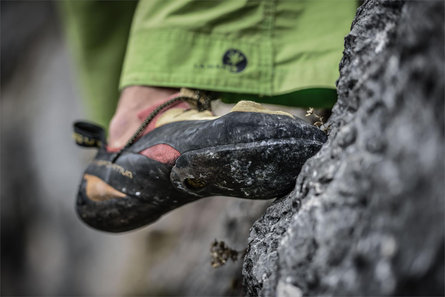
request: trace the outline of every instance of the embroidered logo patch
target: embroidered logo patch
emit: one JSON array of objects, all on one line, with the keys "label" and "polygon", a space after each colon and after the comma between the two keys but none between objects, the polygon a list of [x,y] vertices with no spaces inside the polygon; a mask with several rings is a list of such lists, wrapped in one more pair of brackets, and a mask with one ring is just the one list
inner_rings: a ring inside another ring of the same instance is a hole
[{"label": "embroidered logo patch", "polygon": [[224,65],[228,66],[229,71],[237,73],[242,71],[246,68],[247,64],[247,59],[245,55],[240,51],[236,49],[228,49],[223,56],[222,61]]}]

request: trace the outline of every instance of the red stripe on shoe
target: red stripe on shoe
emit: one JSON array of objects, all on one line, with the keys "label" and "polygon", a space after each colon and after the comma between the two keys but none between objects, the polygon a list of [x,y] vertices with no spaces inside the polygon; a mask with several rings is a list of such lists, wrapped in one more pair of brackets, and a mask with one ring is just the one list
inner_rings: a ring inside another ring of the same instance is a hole
[{"label": "red stripe on shoe", "polygon": [[180,152],[171,146],[167,144],[158,144],[153,146],[152,146],[140,152],[140,154],[141,154],[149,158],[165,164],[173,164],[180,155],[181,155]]}]

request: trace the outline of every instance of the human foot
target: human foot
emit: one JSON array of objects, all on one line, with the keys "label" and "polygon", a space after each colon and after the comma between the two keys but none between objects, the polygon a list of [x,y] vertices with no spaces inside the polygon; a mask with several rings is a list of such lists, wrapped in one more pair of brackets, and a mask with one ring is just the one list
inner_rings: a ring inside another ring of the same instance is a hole
[{"label": "human foot", "polygon": [[179,89],[136,86],[130,86],[123,90],[115,113],[110,123],[108,139],[108,147],[117,149],[123,146],[142,123],[144,120],[137,116],[142,111],[152,106],[157,105],[179,91]]}]

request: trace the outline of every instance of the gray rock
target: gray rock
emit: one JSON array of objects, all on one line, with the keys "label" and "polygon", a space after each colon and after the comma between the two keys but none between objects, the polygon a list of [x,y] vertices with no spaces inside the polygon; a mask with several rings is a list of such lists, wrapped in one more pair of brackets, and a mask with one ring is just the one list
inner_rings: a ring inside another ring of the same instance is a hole
[{"label": "gray rock", "polygon": [[356,295],[444,295],[444,115],[444,5],[442,1],[371,1],[364,3],[358,10],[349,34],[345,39],[344,56],[340,65],[340,78],[337,83],[339,98],[328,123],[331,127],[329,139],[320,152],[304,165],[293,192],[273,203],[253,226],[249,238],[249,250],[244,260],[243,273],[245,290],[249,296]]}]

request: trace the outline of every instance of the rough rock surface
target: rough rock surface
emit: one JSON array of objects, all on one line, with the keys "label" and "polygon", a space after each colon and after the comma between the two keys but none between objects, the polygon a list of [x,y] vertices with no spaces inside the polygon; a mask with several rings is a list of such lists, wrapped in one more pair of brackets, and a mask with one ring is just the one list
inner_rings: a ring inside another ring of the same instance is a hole
[{"label": "rough rock surface", "polygon": [[249,239],[249,250],[245,258],[243,269],[244,285],[249,296],[413,295],[444,295],[444,80],[444,3],[440,1],[413,1],[403,2],[370,0],[364,3],[358,10],[349,35],[345,38],[345,51],[340,66],[340,78],[337,83],[339,98],[328,123],[331,127],[328,141],[317,155],[305,164],[292,193],[274,202],[252,227]]}]

